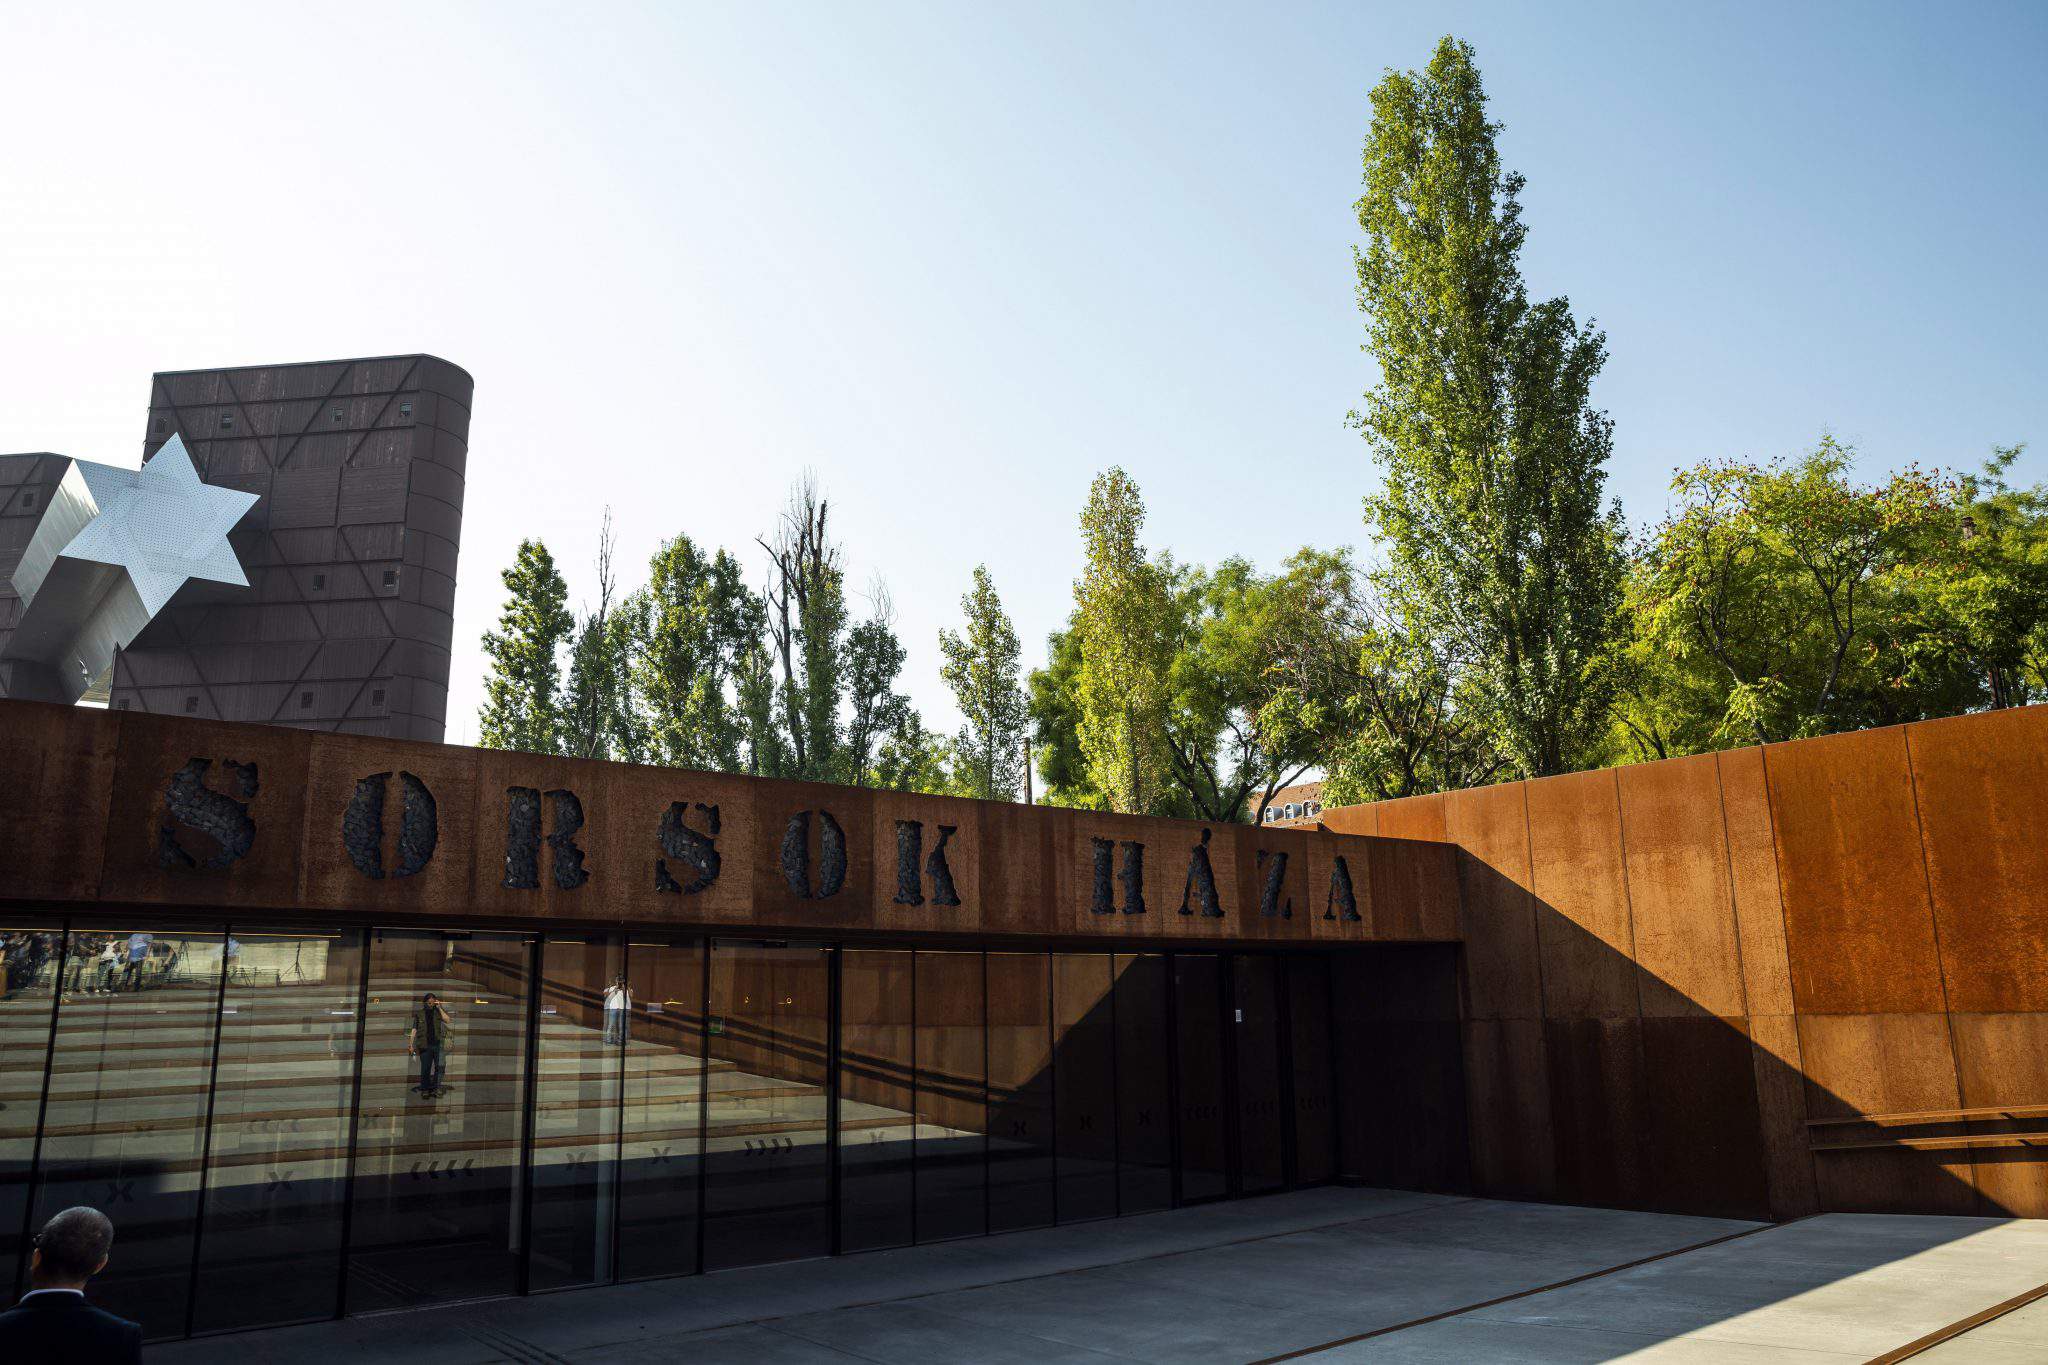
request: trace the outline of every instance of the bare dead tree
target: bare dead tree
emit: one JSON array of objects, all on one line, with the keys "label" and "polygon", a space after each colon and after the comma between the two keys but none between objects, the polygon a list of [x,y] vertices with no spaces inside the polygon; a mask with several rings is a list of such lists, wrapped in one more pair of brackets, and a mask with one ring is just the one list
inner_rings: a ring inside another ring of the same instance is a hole
[{"label": "bare dead tree", "polygon": [[797,776],[822,777],[831,764],[838,695],[836,672],[838,639],[845,620],[840,552],[828,535],[829,502],[820,493],[814,472],[806,470],[790,493],[772,540],[756,537],[770,561],[769,580],[763,595],[770,639],[781,674],[781,706]]}]

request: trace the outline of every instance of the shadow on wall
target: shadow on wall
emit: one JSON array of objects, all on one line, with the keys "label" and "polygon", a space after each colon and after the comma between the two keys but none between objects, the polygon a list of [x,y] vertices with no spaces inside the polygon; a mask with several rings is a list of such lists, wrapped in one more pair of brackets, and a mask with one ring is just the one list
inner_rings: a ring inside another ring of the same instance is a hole
[{"label": "shadow on wall", "polygon": [[[1351,987],[1338,992],[1346,1039],[1385,1037],[1395,1054],[1347,1058],[1347,1088],[1385,1096],[1385,1123],[1347,1129],[1346,1173],[1373,1183],[1679,1212],[1786,1219],[1817,1211],[2048,1216],[2048,1012],[2048,708],[2027,708],[1325,812],[1330,829],[1458,844],[1462,958],[1354,956]],[[1417,980],[1456,971],[1460,1016],[1417,1006]],[[1462,1112],[1441,1080],[1462,1065]]]}]

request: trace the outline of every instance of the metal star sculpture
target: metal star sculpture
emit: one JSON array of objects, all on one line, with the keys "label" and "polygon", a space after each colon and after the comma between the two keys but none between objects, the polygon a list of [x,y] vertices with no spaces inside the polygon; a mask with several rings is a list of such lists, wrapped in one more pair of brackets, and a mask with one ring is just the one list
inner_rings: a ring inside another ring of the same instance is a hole
[{"label": "metal star sculpture", "polygon": [[49,670],[44,689],[73,702],[111,667],[115,651],[126,646],[191,582],[247,589],[249,580],[227,537],[259,499],[259,495],[204,483],[180,437],[174,436],[139,471],[73,460],[49,502],[12,578],[22,604],[20,620],[4,651],[5,658]]}]

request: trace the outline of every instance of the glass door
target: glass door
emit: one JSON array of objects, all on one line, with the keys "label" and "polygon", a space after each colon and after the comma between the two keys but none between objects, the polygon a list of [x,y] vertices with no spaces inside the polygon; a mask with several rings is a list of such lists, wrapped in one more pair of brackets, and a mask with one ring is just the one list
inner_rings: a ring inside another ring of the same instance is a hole
[{"label": "glass door", "polygon": [[1280,1024],[1281,1004],[1277,959],[1271,956],[1238,954],[1231,958],[1232,999],[1230,1016],[1234,1077],[1232,1108],[1235,1122],[1236,1194],[1254,1194],[1280,1189],[1287,1183],[1282,1096],[1284,1074]]},{"label": "glass door", "polygon": [[525,1242],[521,1172],[524,1138],[532,936],[514,934],[380,930],[372,932],[362,1046],[346,1309],[361,1312],[517,1292]]},{"label": "glass door", "polygon": [[824,945],[717,940],[712,944],[710,994],[706,1025],[708,1065],[705,1137],[705,1269],[717,1269],[827,1255],[831,1249],[831,1096],[829,1083],[830,949]]}]

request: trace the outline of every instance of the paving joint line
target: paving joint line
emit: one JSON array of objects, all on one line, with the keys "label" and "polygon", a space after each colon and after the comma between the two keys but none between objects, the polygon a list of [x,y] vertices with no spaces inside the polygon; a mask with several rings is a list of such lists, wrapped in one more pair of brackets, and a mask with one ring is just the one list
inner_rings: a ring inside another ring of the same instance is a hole
[{"label": "paving joint line", "polygon": [[1323,1343],[1254,1360],[1250,1365],[1271,1365],[1303,1358],[1343,1346],[1478,1311],[1501,1304],[1576,1285],[1670,1258],[1687,1254],[1790,1225],[1801,1218],[1744,1229],[1697,1243],[1672,1249],[1609,1267],[1396,1324],[1392,1324]]}]

